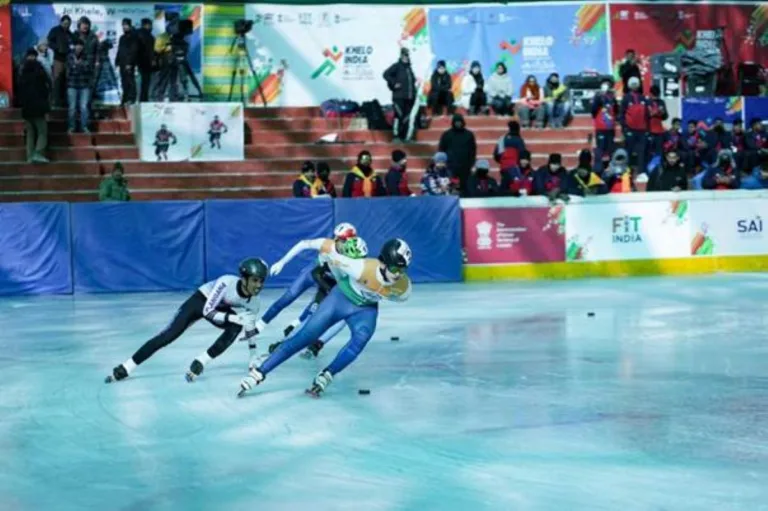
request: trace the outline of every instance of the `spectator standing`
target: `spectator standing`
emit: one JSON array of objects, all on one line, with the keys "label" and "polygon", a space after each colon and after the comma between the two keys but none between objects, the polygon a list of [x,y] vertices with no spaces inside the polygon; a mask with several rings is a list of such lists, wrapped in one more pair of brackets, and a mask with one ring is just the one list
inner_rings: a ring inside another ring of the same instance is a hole
[{"label": "spectator standing", "polygon": [[690,174],[695,174],[699,168],[704,166],[708,161],[709,143],[708,144],[709,137],[705,130],[698,127],[698,121],[694,120],[690,120],[687,125],[687,131],[683,142],[684,146],[685,155],[687,159],[685,163]]},{"label": "spectator standing", "polygon": [[567,176],[566,194],[584,197],[607,193],[607,188],[604,182],[592,169],[592,153],[586,149],[580,152],[577,167],[570,171]]},{"label": "spectator standing", "polygon": [[82,39],[77,38],[74,44],[74,52],[69,55],[67,66],[68,106],[68,128],[70,133],[74,132],[76,128],[76,113],[79,112],[81,126],[84,133],[89,133],[88,124],[90,115],[89,112],[89,104],[91,92],[92,75],[93,71],[83,52],[84,46]]},{"label": "spectator standing", "polygon": [[543,93],[534,75],[529,75],[520,90],[520,98],[518,102],[518,115],[524,127],[533,127],[535,122],[535,128],[543,128],[546,108],[543,102]]},{"label": "spectator standing", "polygon": [[309,161],[304,161],[302,165],[301,172],[293,184],[293,196],[296,198],[315,198],[321,195],[320,191],[321,185],[316,175],[316,168],[313,162]]},{"label": "spectator standing", "polygon": [[121,162],[116,162],[110,176],[104,178],[100,185],[99,196],[99,201],[117,201],[126,202],[131,200],[130,192],[127,186],[127,181],[124,176],[124,170]]},{"label": "spectator standing", "polygon": [[757,165],[763,155],[768,154],[768,138],[765,134],[761,118],[753,118],[750,122],[751,129],[745,137],[746,147],[747,148],[745,157],[748,168],[752,168]]},{"label": "spectator standing", "polygon": [[566,184],[566,173],[562,165],[562,156],[558,153],[552,153],[549,156],[547,165],[543,166],[536,170],[534,177],[534,193],[537,195],[542,195],[547,197],[551,200],[555,200],[565,192]]},{"label": "spectator standing", "polygon": [[619,75],[623,83],[623,89],[624,93],[631,90],[629,83],[631,78],[637,78],[640,84],[637,90],[642,94],[643,87],[642,86],[642,75],[641,70],[637,62],[635,49],[629,49],[625,52],[625,56],[619,68]]},{"label": "spectator standing", "polygon": [[22,109],[22,116],[25,122],[26,138],[26,153],[28,162],[48,162],[44,154],[47,147],[47,125],[46,116],[50,110],[49,102],[51,94],[52,83],[42,64],[37,60],[38,56],[36,49],[30,48],[26,53],[19,78],[17,91]]},{"label": "spectator standing", "polygon": [[49,47],[47,38],[41,38],[36,48],[37,52],[37,59],[43,67],[46,73],[53,84],[53,75],[54,53]]},{"label": "spectator standing", "polygon": [[549,120],[549,125],[554,128],[563,128],[568,122],[570,118],[570,108],[571,106],[566,93],[568,89],[560,80],[558,73],[551,73],[546,82],[544,91],[546,111],[546,115]]},{"label": "spectator standing", "polygon": [[439,142],[439,151],[446,153],[455,177],[459,179],[459,188],[460,194],[464,192],[469,175],[476,160],[477,152],[476,140],[474,134],[466,128],[464,117],[460,114],[454,114],[451,128],[444,132]]},{"label": "spectator standing", "polygon": [[609,193],[630,193],[636,190],[632,171],[630,165],[628,152],[625,149],[619,148],[613,154],[609,167],[603,176]]},{"label": "spectator standing", "polygon": [[141,82],[139,100],[141,102],[148,102],[152,73],[154,62],[154,54],[155,38],[152,34],[152,20],[148,18],[141,19],[141,27],[137,34],[139,45],[139,50],[137,62]]},{"label": "spectator standing", "polygon": [[395,116],[395,121],[393,127],[394,135],[396,140],[409,140],[413,138],[414,128],[410,122],[410,115],[416,101],[416,80],[411,66],[409,50],[403,47],[400,52],[400,59],[384,72],[383,76],[393,94],[393,104]]},{"label": "spectator standing", "polygon": [[497,116],[511,115],[513,113],[512,102],[513,87],[512,82],[508,74],[506,65],[500,61],[496,66],[495,72],[487,79],[486,90],[490,103],[492,109]]},{"label": "spectator standing", "polygon": [[133,28],[131,19],[125,17],[122,21],[123,34],[120,38],[115,63],[116,67],[120,69],[120,77],[123,91],[122,96],[122,105],[133,104],[136,100],[136,83],[135,72],[140,52],[140,42]]},{"label": "spectator standing", "polygon": [[437,152],[432,161],[427,167],[421,181],[422,195],[450,195],[455,194],[456,183],[448,167],[448,155],[443,152]]},{"label": "spectator standing", "polygon": [[342,197],[367,197],[386,196],[386,190],[381,179],[375,172],[372,166],[372,157],[370,151],[364,150],[359,153],[356,167],[355,165],[347,175],[344,183]]},{"label": "spectator standing", "polygon": [[731,147],[738,169],[744,170],[748,168],[745,156],[747,148],[746,143],[746,134],[744,130],[743,121],[740,119],[736,119],[733,124],[731,134]]},{"label": "spectator standing", "polygon": [[52,50],[54,54],[53,71],[53,102],[55,106],[64,106],[66,102],[67,77],[66,76],[68,57],[73,40],[73,37],[70,31],[71,19],[69,15],[63,15],[60,20],[60,24],[50,30],[47,37],[48,45]]},{"label": "spectator standing", "polygon": [[688,179],[685,167],[676,148],[672,148],[665,151],[662,162],[655,171],[651,173],[646,191],[683,191],[688,189]]},{"label": "spectator standing", "polygon": [[683,160],[685,160],[681,152],[684,146],[684,138],[682,132],[682,120],[679,118],[673,118],[672,120],[670,129],[665,132],[663,138],[662,148],[665,153],[674,149],[679,157]]},{"label": "spectator standing", "polygon": [[725,149],[720,151],[714,164],[708,167],[704,175],[702,186],[704,189],[715,190],[739,189],[741,185],[741,172],[737,168],[732,154],[730,150]]},{"label": "spectator standing", "polygon": [[401,150],[396,150],[392,152],[392,163],[385,178],[387,191],[388,196],[409,196],[414,195],[410,189],[408,184],[408,180],[406,175],[407,159],[406,153]]},{"label": "spectator standing", "polygon": [[437,62],[437,66],[431,77],[431,86],[428,100],[428,104],[434,116],[442,116],[444,109],[447,109],[449,114],[453,114],[454,106],[454,98],[452,90],[452,82],[451,75],[448,73],[446,63],[443,59]]},{"label": "spectator standing", "polygon": [[97,36],[91,29],[92,25],[90,19],[83,15],[78,21],[77,27],[77,31],[74,35],[75,38],[80,38],[83,42],[83,53],[91,68],[95,70],[97,65],[99,41]]},{"label": "spectator standing", "polygon": [[635,155],[636,172],[646,172],[646,144],[650,117],[649,100],[640,93],[640,81],[638,77],[633,77],[628,80],[629,90],[622,98],[620,114],[626,150],[629,156]]},{"label": "spectator standing", "polygon": [[592,114],[596,141],[594,153],[595,168],[598,173],[602,172],[604,167],[603,160],[606,156],[609,161],[615,149],[615,130],[619,112],[618,103],[613,88],[612,80],[608,79],[601,82],[601,90],[593,99],[591,106],[591,116]]},{"label": "spectator standing", "polygon": [[519,165],[501,170],[501,181],[499,193],[500,195],[516,197],[534,195],[534,170],[531,166],[530,158],[531,156],[527,150],[521,150],[519,157]]},{"label": "spectator standing", "polygon": [[663,154],[663,145],[665,130],[662,123],[668,119],[668,115],[665,100],[660,97],[660,89],[656,84],[650,87],[648,100],[649,116],[649,131],[648,140],[650,148],[650,154],[652,158]]},{"label": "spectator standing", "polygon": [[331,170],[327,163],[321,161],[316,164],[317,179],[320,183],[320,193],[331,197],[332,198],[337,198],[337,194],[334,183],[330,179]]},{"label": "spectator standing", "polygon": [[484,110],[487,104],[487,100],[485,90],[485,82],[479,61],[473,61],[470,66],[469,72],[465,74],[462,83],[462,92],[461,105],[468,110],[469,115],[478,115]]},{"label": "spectator standing", "polygon": [[467,197],[481,198],[492,197],[498,195],[498,183],[493,177],[489,175],[490,171],[490,165],[488,160],[482,159],[475,162],[474,170],[467,183]]},{"label": "spectator standing", "polygon": [[732,139],[731,134],[726,128],[722,118],[715,118],[713,126],[708,135],[710,150],[710,156],[707,161],[713,161],[719,152],[724,149],[731,149],[732,144],[731,139]]},{"label": "spectator standing", "polygon": [[520,124],[516,121],[510,121],[508,124],[508,132],[500,138],[494,150],[493,157],[495,161],[499,164],[502,171],[508,168],[517,167],[519,163],[520,153],[527,148],[521,136]]}]

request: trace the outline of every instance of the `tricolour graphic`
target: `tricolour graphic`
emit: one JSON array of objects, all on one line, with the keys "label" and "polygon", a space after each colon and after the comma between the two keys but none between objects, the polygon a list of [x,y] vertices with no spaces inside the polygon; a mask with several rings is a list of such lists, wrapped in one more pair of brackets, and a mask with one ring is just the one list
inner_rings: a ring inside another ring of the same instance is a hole
[{"label": "tricolour graphic", "polygon": [[768,203],[765,199],[739,199],[741,200],[699,201],[691,201],[691,218],[690,255],[697,256],[768,255]]}]

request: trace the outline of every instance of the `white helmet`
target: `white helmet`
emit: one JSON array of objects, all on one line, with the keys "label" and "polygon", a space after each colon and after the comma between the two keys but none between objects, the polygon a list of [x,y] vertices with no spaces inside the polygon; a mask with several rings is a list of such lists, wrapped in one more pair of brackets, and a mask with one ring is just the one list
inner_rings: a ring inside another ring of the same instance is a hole
[{"label": "white helmet", "polygon": [[338,240],[345,240],[357,236],[357,230],[352,224],[348,223],[339,223],[334,229],[333,233],[333,237]]}]

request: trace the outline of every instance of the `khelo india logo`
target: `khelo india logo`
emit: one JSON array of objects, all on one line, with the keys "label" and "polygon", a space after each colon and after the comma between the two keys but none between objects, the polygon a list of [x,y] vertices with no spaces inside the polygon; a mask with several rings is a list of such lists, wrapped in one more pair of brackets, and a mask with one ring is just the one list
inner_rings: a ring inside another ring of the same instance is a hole
[{"label": "khelo india logo", "polygon": [[328,76],[334,72],[337,68],[336,64],[340,61],[344,53],[335,46],[332,47],[324,49],[323,53],[324,61],[311,75],[311,79],[316,79],[322,75],[324,76]]}]

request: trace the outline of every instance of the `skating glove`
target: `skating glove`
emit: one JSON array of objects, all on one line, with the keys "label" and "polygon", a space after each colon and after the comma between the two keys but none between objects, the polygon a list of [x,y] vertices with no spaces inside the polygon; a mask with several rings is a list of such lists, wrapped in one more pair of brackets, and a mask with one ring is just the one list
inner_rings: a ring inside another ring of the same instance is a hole
[{"label": "skating glove", "polygon": [[282,270],[284,265],[282,261],[278,261],[271,266],[270,270],[270,274],[271,276],[275,276],[279,274]]}]

